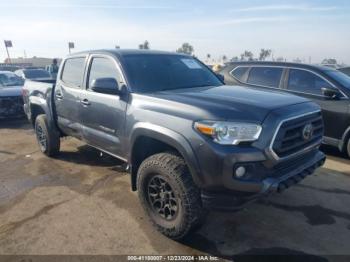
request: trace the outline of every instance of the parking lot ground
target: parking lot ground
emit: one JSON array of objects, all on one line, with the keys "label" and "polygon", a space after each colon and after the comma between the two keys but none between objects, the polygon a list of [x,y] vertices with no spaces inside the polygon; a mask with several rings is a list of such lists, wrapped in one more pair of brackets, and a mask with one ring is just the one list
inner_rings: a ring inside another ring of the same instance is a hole
[{"label": "parking lot ground", "polygon": [[120,162],[106,155],[102,155],[96,150],[72,138],[64,139],[62,143],[62,153],[54,159],[47,158],[39,152],[31,126],[25,120],[0,123],[0,254],[24,254],[33,255],[56,254],[102,254],[106,255],[123,254],[211,254],[226,258],[243,254],[303,254],[312,256],[317,261],[324,261],[328,255],[350,255],[350,161],[330,149],[325,148],[330,155],[324,167],[318,170],[316,175],[309,177],[300,184],[287,190],[282,194],[276,194],[266,199],[250,205],[243,210],[235,213],[210,213],[204,226],[183,241],[177,242],[166,238],[154,230],[144,213],[138,201],[137,193],[131,191],[129,177],[126,173],[120,172]]}]

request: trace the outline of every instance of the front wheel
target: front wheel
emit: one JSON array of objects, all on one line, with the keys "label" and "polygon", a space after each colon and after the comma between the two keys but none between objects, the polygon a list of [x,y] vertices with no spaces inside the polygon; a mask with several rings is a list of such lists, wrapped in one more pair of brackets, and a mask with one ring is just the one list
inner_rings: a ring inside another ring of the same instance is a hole
[{"label": "front wheel", "polygon": [[46,115],[43,114],[38,116],[37,117],[35,121],[35,130],[37,141],[39,145],[40,150],[46,155],[51,157],[55,155],[59,152],[60,148],[60,137],[58,132],[59,131],[51,129],[47,123],[47,120]]},{"label": "front wheel", "polygon": [[141,165],[138,172],[138,193],[142,206],[158,231],[170,238],[175,239],[180,239],[186,236],[191,230],[199,225],[203,220],[205,213],[201,204],[200,192],[193,182],[187,167],[183,159],[175,154],[169,153],[161,153],[148,157]]},{"label": "front wheel", "polygon": [[347,154],[350,159],[350,136],[347,143],[347,149],[346,147],[347,150]]}]

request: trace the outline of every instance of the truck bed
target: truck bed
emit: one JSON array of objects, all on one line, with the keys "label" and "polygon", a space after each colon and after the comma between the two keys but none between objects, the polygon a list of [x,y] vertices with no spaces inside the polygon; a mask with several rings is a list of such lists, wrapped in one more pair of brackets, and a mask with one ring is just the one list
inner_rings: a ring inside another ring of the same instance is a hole
[{"label": "truck bed", "polygon": [[53,98],[52,96],[55,85],[56,80],[52,79],[42,79],[40,80],[26,80],[23,87],[23,94],[24,110],[29,120],[33,123],[33,119],[30,119],[31,114],[30,109],[30,104],[34,104],[41,105],[46,114],[50,113],[51,115],[53,112],[51,106],[53,106]]}]

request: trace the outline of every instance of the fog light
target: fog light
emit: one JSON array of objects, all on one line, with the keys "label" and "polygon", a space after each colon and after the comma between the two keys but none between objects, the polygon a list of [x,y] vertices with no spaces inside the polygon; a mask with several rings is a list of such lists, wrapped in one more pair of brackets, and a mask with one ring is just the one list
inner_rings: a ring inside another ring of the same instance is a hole
[{"label": "fog light", "polygon": [[236,168],[235,172],[235,176],[238,178],[240,178],[244,176],[246,172],[246,171],[245,167],[241,166],[237,168]]}]

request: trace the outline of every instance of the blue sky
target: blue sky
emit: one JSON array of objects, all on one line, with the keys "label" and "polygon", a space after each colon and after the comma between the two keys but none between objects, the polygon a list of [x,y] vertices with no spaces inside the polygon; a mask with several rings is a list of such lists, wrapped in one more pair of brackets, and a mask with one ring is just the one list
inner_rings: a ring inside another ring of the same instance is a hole
[{"label": "blue sky", "polygon": [[[240,55],[244,50],[249,50],[258,55],[260,48],[272,48],[275,57],[284,57],[289,60],[297,58],[307,61],[311,58],[313,63],[318,63],[324,58],[335,58],[340,62],[350,63],[350,0],[335,0],[331,1],[313,0],[309,1],[303,0],[284,1],[266,0],[262,1],[252,0],[241,1],[231,0],[189,0],[185,1],[161,0],[131,0],[127,1],[109,0],[84,0],[37,1],[0,0],[0,34],[1,40],[12,39],[14,47],[9,50],[13,57],[23,56],[25,50],[28,57],[36,56],[57,57],[65,56],[68,51],[67,41],[75,41],[76,51],[99,48],[114,48],[115,44],[125,48],[135,48],[145,40],[149,41],[152,49],[175,51],[184,41],[192,44],[198,57],[204,59],[208,53],[215,58],[225,55],[229,58]],[[0,61],[6,57],[6,52],[3,44],[0,44]]]}]

